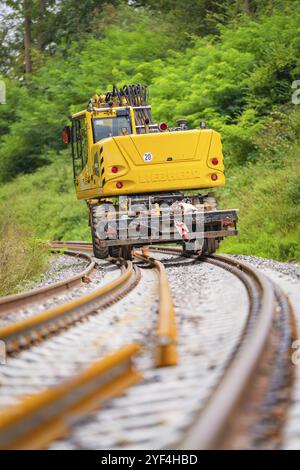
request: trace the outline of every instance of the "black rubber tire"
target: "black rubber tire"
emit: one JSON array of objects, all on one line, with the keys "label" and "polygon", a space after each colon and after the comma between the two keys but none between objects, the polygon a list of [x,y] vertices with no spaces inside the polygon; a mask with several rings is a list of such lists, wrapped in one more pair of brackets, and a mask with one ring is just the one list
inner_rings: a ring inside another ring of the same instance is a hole
[{"label": "black rubber tire", "polygon": [[[214,253],[215,253],[219,246],[219,240],[211,238],[205,238],[204,241],[202,249],[202,254],[205,255],[210,255]],[[204,199],[204,204],[205,202],[211,205],[212,211],[217,210],[217,205],[214,193],[210,192]]]},{"label": "black rubber tire", "polygon": [[109,251],[107,247],[101,247],[100,244],[100,240],[96,232],[95,207],[92,207],[90,211],[90,222],[92,238],[94,256],[99,259],[106,259],[109,255]]},{"label": "black rubber tire", "polygon": [[132,247],[129,245],[125,246],[124,245],[121,249],[121,257],[127,260],[132,260],[132,253],[131,255]]},{"label": "black rubber tire", "polygon": [[125,259],[128,260],[132,260],[131,249],[133,248],[130,246],[122,246],[124,247],[116,246],[113,246],[109,247],[109,255],[116,258],[120,257]]},{"label": "black rubber tire", "polygon": [[109,250],[109,255],[112,257],[117,258],[121,256],[121,251],[119,246],[110,246],[108,250]]}]

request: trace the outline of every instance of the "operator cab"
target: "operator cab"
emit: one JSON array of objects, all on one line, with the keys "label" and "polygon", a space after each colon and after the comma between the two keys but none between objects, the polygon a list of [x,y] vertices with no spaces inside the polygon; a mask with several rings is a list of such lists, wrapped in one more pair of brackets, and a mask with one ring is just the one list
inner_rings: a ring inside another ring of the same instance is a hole
[{"label": "operator cab", "polygon": [[120,116],[116,115],[117,116],[103,117],[96,117],[92,119],[93,129],[94,143],[95,143],[101,140],[109,137],[116,136],[128,135],[132,133],[130,117],[129,115],[124,115]]}]

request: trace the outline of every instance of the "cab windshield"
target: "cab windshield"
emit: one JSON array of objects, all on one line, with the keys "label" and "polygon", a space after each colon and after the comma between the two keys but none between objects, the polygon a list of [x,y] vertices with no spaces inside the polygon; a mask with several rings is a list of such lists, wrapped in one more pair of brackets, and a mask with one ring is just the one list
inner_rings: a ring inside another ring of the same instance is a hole
[{"label": "cab windshield", "polygon": [[93,119],[94,143],[105,138],[113,136],[118,136],[127,135],[131,133],[130,116],[115,116],[117,117],[101,118],[97,118]]}]

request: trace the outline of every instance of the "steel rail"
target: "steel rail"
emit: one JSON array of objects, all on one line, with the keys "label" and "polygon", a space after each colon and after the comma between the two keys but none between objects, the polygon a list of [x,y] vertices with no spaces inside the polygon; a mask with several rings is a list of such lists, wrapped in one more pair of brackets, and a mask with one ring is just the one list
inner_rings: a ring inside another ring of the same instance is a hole
[{"label": "steel rail", "polygon": [[89,276],[92,275],[95,269],[95,263],[89,255],[85,253],[74,252],[70,250],[68,250],[64,253],[70,256],[79,257],[88,261],[88,266],[81,272],[62,281],[52,283],[49,285],[39,288],[11,295],[0,297],[0,314],[4,315],[16,309],[33,303],[63,292],[79,285],[83,282],[87,281]]},{"label": "steel rail", "polygon": [[155,267],[159,273],[159,317],[157,330],[158,344],[156,350],[156,367],[162,367],[176,365],[178,361],[177,348],[177,334],[175,313],[171,290],[164,265],[159,261],[155,260]]},{"label": "steel rail", "polygon": [[140,278],[140,273],[135,269],[130,261],[122,260],[122,272],[120,277],[89,293],[66,303],[42,312],[29,318],[23,320],[0,328],[0,339],[4,341],[6,345],[6,350],[8,354],[16,352],[20,349],[34,342],[57,332],[62,329],[67,327],[97,310],[105,307],[114,302],[122,297],[137,284]]},{"label": "steel rail", "polygon": [[[248,319],[240,343],[228,362],[228,366],[199,414],[192,425],[186,432],[184,440],[177,444],[176,448],[185,449],[212,449],[221,448],[226,441],[229,428],[247,398],[251,383],[256,384],[258,367],[270,343],[270,333],[273,326],[276,307],[276,292],[267,278],[256,269],[246,263],[224,255],[213,255],[202,257],[192,256],[193,259],[212,264],[228,271],[239,278],[247,290],[250,302]],[[129,379],[120,362],[114,364],[116,374],[102,367],[105,358],[92,366],[86,371],[70,381],[24,400],[19,407],[10,408],[0,416],[0,448],[15,449],[43,448],[52,440],[67,433],[69,428],[69,422],[75,421],[100,404],[104,398],[115,396],[115,384],[118,391],[127,386],[138,380],[138,374],[130,369]],[[159,275],[159,317],[157,331],[158,342],[156,352],[156,367],[177,364],[176,343],[177,339],[175,315],[171,292],[164,264],[145,254],[133,253],[136,258],[156,269]],[[15,338],[10,338],[8,344],[20,347],[21,341],[31,335],[43,336],[43,330],[48,328],[47,320],[35,330],[25,330]],[[89,313],[84,313],[85,303],[69,312],[73,323]],[[149,250],[177,255],[183,252],[180,248],[149,247]],[[125,290],[137,282],[128,275]],[[94,299],[90,298],[88,302],[90,312],[95,310]],[[50,325],[58,323],[59,328],[64,326],[59,315]],[[104,299],[109,303],[115,292],[114,288]],[[105,380],[105,376],[112,377],[113,391]],[[120,277],[125,275],[132,263],[128,262]],[[138,346],[131,346],[137,352]],[[69,243],[81,242],[67,242],[66,246],[70,247]],[[121,375],[120,383],[118,376],[119,371]]]},{"label": "steel rail", "polygon": [[139,352],[139,345],[131,344],[95,362],[76,376],[61,384],[28,397],[24,397],[20,403],[11,406],[5,411],[0,414],[0,450],[17,450],[42,449],[55,439],[65,436],[73,425],[93,410],[101,406],[103,402],[119,394],[126,388],[139,381],[142,377],[133,367],[132,358]]},{"label": "steel rail", "polygon": [[[255,268],[246,263],[228,256],[215,254],[215,255],[201,257],[191,256],[200,261],[212,264],[229,271],[240,279],[246,287],[250,300],[248,320],[240,343],[220,381],[192,426],[188,430],[183,441],[177,444],[179,449],[213,449],[222,448],[223,443],[228,442],[228,429],[234,416],[246,400],[250,383],[254,383],[258,368],[264,357],[270,337],[275,316],[277,296],[270,281]],[[182,248],[168,247],[148,247],[152,251],[177,255],[182,252]]]},{"label": "steel rail", "polygon": [[82,252],[83,251],[91,251],[93,250],[93,246],[91,242],[75,241],[51,241],[53,242],[49,242],[49,247],[55,249],[70,250],[74,250]]},{"label": "steel rail", "polygon": [[[180,443],[180,448],[187,449],[213,449],[222,447],[222,441],[225,437],[227,427],[234,413],[243,401],[248,391],[249,385],[254,378],[260,361],[263,357],[272,326],[275,307],[275,296],[272,287],[267,278],[254,268],[246,263],[234,259],[224,255],[214,255],[203,260],[228,270],[227,265],[234,269],[238,269],[254,282],[259,293],[259,303],[251,314],[257,316],[252,324],[251,334],[245,334],[238,351],[234,356],[217,387],[210,397],[204,409],[186,435],[184,441]],[[243,278],[239,277],[244,283]],[[249,321],[253,320],[250,316]]]},{"label": "steel rail", "polygon": [[158,252],[169,254],[183,254],[183,251],[181,247],[164,247],[153,245],[153,246],[151,245],[147,247],[149,251]]},{"label": "steel rail", "polygon": [[157,330],[156,335],[157,339],[155,363],[156,367],[163,367],[177,365],[178,361],[177,348],[177,335],[176,320],[173,299],[168,279],[164,265],[159,261],[153,258],[150,258],[146,253],[140,254],[134,252],[134,256],[144,262],[148,262],[157,270],[159,277],[159,310]]}]

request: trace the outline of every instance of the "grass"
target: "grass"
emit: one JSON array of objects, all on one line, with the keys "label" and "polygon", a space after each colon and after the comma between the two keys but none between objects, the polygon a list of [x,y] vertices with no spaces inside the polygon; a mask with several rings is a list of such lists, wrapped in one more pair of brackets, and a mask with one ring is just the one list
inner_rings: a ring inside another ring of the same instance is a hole
[{"label": "grass", "polygon": [[0,210],[2,214],[13,214],[15,220],[33,232],[36,237],[45,240],[90,240],[90,229],[88,225],[88,211],[85,203],[76,199],[73,181],[71,160],[68,151],[50,159],[51,163],[32,174],[20,176],[11,182],[2,185],[0,189]]},{"label": "grass", "polygon": [[41,275],[47,263],[48,253],[45,245],[34,238],[31,233],[26,230],[9,219],[4,221],[3,215],[0,221],[0,264],[1,268],[0,273],[0,295],[8,295],[19,291],[26,287]]},{"label": "grass", "polygon": [[2,185],[0,189],[0,247],[0,295],[8,295],[29,287],[31,283],[40,278],[47,264],[48,254],[43,241],[68,239],[77,240],[90,240],[90,230],[87,223],[87,211],[85,203],[76,200],[72,177],[71,162],[68,154],[64,153],[54,158],[48,166],[44,167],[32,174],[17,177],[14,181]]}]

